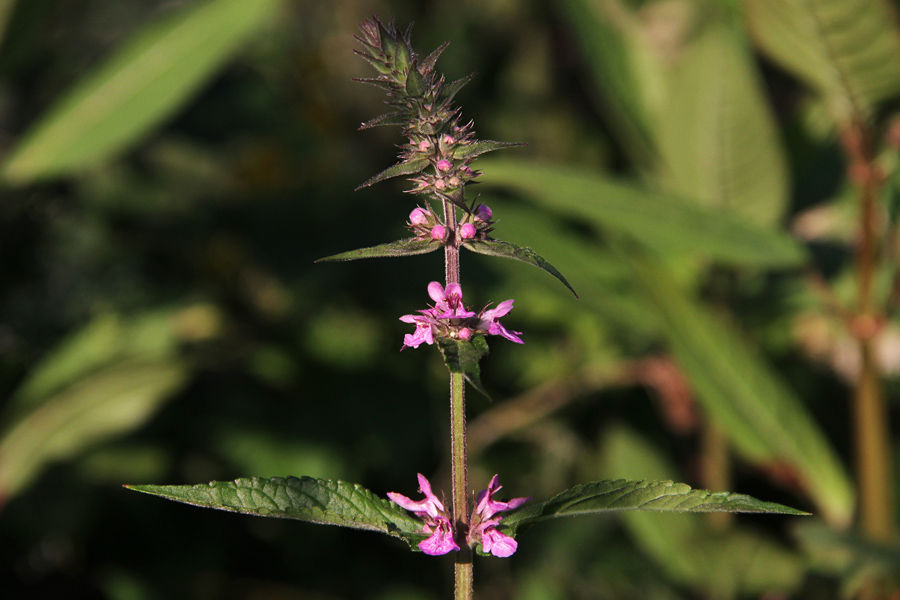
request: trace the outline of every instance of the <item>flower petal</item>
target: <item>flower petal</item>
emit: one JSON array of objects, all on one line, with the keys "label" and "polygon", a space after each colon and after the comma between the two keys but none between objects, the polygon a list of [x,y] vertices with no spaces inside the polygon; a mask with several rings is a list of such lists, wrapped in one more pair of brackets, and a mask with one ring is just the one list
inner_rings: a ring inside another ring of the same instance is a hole
[{"label": "flower petal", "polygon": [[483,532],[482,540],[482,544],[484,551],[501,558],[509,557],[517,551],[517,542],[511,537],[501,533],[491,526]]},{"label": "flower petal", "polygon": [[430,537],[418,544],[419,549],[426,554],[434,556],[446,554],[452,550],[458,551],[459,547],[455,541],[449,529],[449,524],[442,526],[437,527]]}]

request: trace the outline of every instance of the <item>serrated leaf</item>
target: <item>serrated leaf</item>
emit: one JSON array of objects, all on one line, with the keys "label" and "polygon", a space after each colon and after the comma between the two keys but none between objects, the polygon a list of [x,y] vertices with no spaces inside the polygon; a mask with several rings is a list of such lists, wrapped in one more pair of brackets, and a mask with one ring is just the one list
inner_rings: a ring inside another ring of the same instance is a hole
[{"label": "serrated leaf", "polygon": [[372,185],[381,181],[395,177],[418,173],[425,169],[429,163],[428,159],[416,159],[398,163],[386,169],[368,180],[355,189],[358,190]]},{"label": "serrated leaf", "polygon": [[642,285],[662,320],[662,330],[676,359],[687,375],[702,407],[719,425],[745,459],[762,465],[785,464],[789,465],[827,521],[839,527],[848,525],[852,519],[855,501],[853,486],[839,458],[812,416],[790,389],[747,344],[733,326],[717,318],[691,298],[673,280],[670,274],[650,260],[621,252],[620,256],[630,264],[636,281]]},{"label": "serrated leaf", "polygon": [[531,249],[507,242],[498,240],[484,240],[463,243],[463,247],[471,251],[481,254],[512,259],[534,265],[552,275],[562,283],[578,298],[578,295],[562,274],[546,260]]},{"label": "serrated leaf", "polygon": [[583,219],[601,230],[611,230],[624,233],[661,252],[695,252],[720,261],[737,265],[761,267],[783,267],[801,264],[807,257],[805,249],[787,234],[733,219],[720,211],[702,208],[670,195],[657,193],[624,181],[618,181],[599,173],[524,161],[497,160],[482,166],[490,175],[483,184],[512,188],[521,192],[543,205],[569,216]]},{"label": "serrated leaf", "polygon": [[[406,124],[408,120],[407,114],[404,110],[403,112],[387,113],[374,118],[360,125],[359,130],[364,130],[380,126],[397,126]],[[367,185],[365,184],[359,187],[364,187]]]},{"label": "serrated leaf", "polygon": [[125,487],[133,490],[196,506],[265,517],[293,519],[312,523],[333,525],[382,533],[405,540],[415,550],[417,543],[427,536],[422,533],[423,523],[389,500],[377,496],[360,485],[336,480],[313,479],[309,477],[265,478],[252,477],[223,482],[215,481],[208,484],[188,485],[130,485]]},{"label": "serrated leaf", "polygon": [[4,431],[0,443],[0,498],[8,498],[20,491],[30,483],[48,463],[70,457],[87,447],[129,430],[143,423],[186,380],[187,370],[181,363],[173,361],[130,361],[110,366],[59,391],[19,418]]},{"label": "serrated leaf", "polygon": [[439,96],[438,101],[440,103],[446,103],[452,101],[459,91],[475,77],[477,73],[473,72],[467,76],[454,81],[444,86]]},{"label": "serrated leaf", "polygon": [[427,56],[421,63],[420,68],[422,72],[427,73],[433,71],[435,66],[436,62],[445,49],[449,46],[450,42],[444,42],[444,43]]},{"label": "serrated leaf", "polygon": [[314,262],[328,262],[345,261],[381,257],[394,257],[418,255],[432,252],[443,247],[443,242],[431,239],[407,238],[397,241],[383,244],[376,246],[344,252],[319,259]]},{"label": "serrated leaf", "polygon": [[754,38],[766,54],[805,81],[825,98],[836,120],[843,125],[856,118],[868,116],[877,103],[897,95],[900,90],[900,31],[896,19],[896,7],[883,0],[744,0],[745,14]]},{"label": "serrated leaf", "polygon": [[477,335],[468,341],[443,337],[435,338],[446,364],[451,373],[461,373],[474,388],[490,400],[489,395],[483,386],[480,379],[480,360],[489,353],[488,345],[483,335]]},{"label": "serrated leaf", "polygon": [[693,489],[686,484],[665,480],[635,480],[616,479],[588,483],[573,487],[542,503],[529,503],[506,514],[500,523],[511,534],[524,526],[559,517],[597,514],[633,510],[660,512],[731,512],[806,515],[810,514],[776,503],[766,502],[741,494]]},{"label": "serrated leaf", "polygon": [[124,150],[177,110],[213,76],[251,34],[267,23],[281,5],[281,0],[211,0],[177,13],[172,17],[149,25],[120,48],[100,67],[80,80],[74,89],[60,99],[28,131],[3,166],[0,176],[8,182],[25,184],[36,179],[68,174],[101,162]]},{"label": "serrated leaf", "polygon": [[454,158],[459,159],[471,158],[496,150],[521,146],[526,144],[515,142],[502,142],[487,140],[481,140],[470,144],[459,146],[453,153]]},{"label": "serrated leaf", "polygon": [[[804,562],[798,554],[754,528],[744,526],[738,521],[724,531],[707,519],[684,518],[679,515],[631,511],[621,516],[623,524],[642,552],[653,558],[668,576],[681,583],[702,588],[708,597],[732,598],[738,595],[757,596],[768,591],[790,592],[799,586],[805,575]],[[661,450],[627,426],[615,425],[604,433],[604,440],[597,458],[607,476],[618,478],[638,473],[652,479],[663,479],[676,475],[677,471]]]}]

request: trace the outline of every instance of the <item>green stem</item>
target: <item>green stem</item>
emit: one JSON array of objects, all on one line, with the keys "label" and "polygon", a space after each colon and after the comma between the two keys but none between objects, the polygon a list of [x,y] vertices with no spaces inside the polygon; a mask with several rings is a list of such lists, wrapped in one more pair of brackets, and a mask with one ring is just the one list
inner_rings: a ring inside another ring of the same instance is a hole
[{"label": "green stem", "polygon": [[454,520],[457,528],[457,541],[461,550],[456,554],[455,573],[455,600],[470,600],[473,596],[473,576],[472,553],[466,539],[469,526],[466,431],[465,398],[465,383],[462,373],[450,373],[451,408],[451,452],[452,474],[452,499]]},{"label": "green stem", "polygon": [[[451,445],[452,491],[452,510],[456,531],[456,538],[461,551],[457,552],[454,568],[455,582],[455,600],[471,600],[473,596],[473,572],[472,553],[467,541],[469,526],[465,397],[465,383],[463,374],[450,372]],[[448,237],[445,247],[445,265],[446,285],[460,282],[459,251],[457,232],[458,221],[455,205],[443,198],[444,219]]]}]

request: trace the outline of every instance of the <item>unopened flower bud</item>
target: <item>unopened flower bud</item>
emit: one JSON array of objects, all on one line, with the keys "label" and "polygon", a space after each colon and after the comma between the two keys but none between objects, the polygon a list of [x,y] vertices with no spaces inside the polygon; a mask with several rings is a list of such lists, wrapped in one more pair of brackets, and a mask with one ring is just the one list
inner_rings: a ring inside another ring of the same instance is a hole
[{"label": "unopened flower bud", "polygon": [[449,185],[452,187],[458,187],[460,183],[459,177],[453,176],[448,180]]},{"label": "unopened flower bud", "polygon": [[451,136],[449,134],[445,134],[442,138],[442,140],[443,144],[447,145],[451,145],[455,144],[456,140]]},{"label": "unopened flower bud", "polygon": [[460,228],[460,235],[462,239],[471,239],[475,237],[476,231],[475,226],[471,223],[464,223]]},{"label": "unopened flower bud", "polygon": [[431,236],[433,240],[441,241],[444,239],[446,232],[445,227],[441,225],[436,225],[432,230]]},{"label": "unopened flower bud", "polygon": [[446,159],[441,159],[443,160],[438,161],[436,167],[440,171],[445,172],[450,170],[452,165],[451,165],[450,161]]},{"label": "unopened flower bud", "polygon": [[423,140],[418,144],[418,148],[420,152],[425,152],[429,150],[431,146],[431,143],[427,140]]},{"label": "unopened flower bud", "polygon": [[443,190],[445,189],[447,184],[446,183],[443,179],[437,179],[434,183],[434,187],[439,190]]},{"label": "unopened flower bud", "polygon": [[489,221],[492,217],[492,212],[490,208],[486,205],[481,204],[477,207],[474,213],[475,218],[481,221]]},{"label": "unopened flower bud", "polygon": [[416,208],[411,212],[409,216],[409,220],[410,224],[415,225],[424,225],[428,223],[429,219],[428,213],[424,209],[420,208]]},{"label": "unopened flower bud", "polygon": [[471,329],[464,327],[458,330],[458,336],[460,340],[468,341],[471,337]]}]

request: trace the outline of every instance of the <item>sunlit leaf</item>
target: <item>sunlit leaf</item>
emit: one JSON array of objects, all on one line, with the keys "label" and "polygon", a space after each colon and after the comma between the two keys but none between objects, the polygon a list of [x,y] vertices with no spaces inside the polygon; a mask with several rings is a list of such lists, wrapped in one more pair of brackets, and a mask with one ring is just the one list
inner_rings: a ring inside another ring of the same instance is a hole
[{"label": "sunlit leaf", "polygon": [[266,479],[254,477],[206,484],[190,485],[126,485],[130,489],[197,506],[259,516],[292,519],[313,523],[333,525],[378,532],[400,538],[408,542],[411,548],[417,549],[416,544],[426,537],[422,532],[423,524],[398,505],[385,498],[381,498],[359,485],[341,481],[291,477]]},{"label": "sunlit leaf", "polygon": [[512,259],[536,266],[557,278],[563,284],[577,297],[577,294],[562,274],[542,257],[529,248],[499,240],[476,240],[463,243],[462,247],[474,252],[481,254]]},{"label": "sunlit leaf", "polygon": [[[772,591],[791,592],[803,581],[804,566],[799,556],[765,535],[736,523],[725,533],[705,519],[691,518],[638,511],[629,511],[620,517],[640,549],[656,560],[669,576],[680,582],[701,588],[711,596],[732,597],[737,592],[746,595],[757,595]],[[616,426],[604,432],[600,460],[609,476],[622,477],[639,474],[652,478],[662,478],[675,475],[677,471],[665,458],[663,453],[626,426]]]},{"label": "sunlit leaf", "polygon": [[398,241],[382,244],[377,246],[348,251],[319,259],[315,262],[327,262],[348,261],[368,258],[409,256],[429,253],[443,248],[443,243],[439,240],[415,238],[407,238]]},{"label": "sunlit leaf", "polygon": [[484,184],[517,190],[544,206],[565,215],[581,219],[603,230],[622,232],[653,248],[666,252],[693,252],[727,263],[738,265],[762,267],[782,267],[800,264],[806,259],[806,252],[797,242],[785,234],[731,218],[720,211],[699,207],[675,197],[650,191],[633,184],[588,171],[521,161],[490,161],[482,167],[491,175],[485,178]]},{"label": "sunlit leaf", "polygon": [[131,361],[109,367],[60,391],[7,427],[0,439],[0,498],[8,498],[27,486],[48,463],[73,456],[88,446],[130,430],[142,424],[185,380],[187,369],[175,361]]},{"label": "sunlit leaf", "polygon": [[545,502],[529,503],[506,514],[501,523],[511,533],[522,527],[546,520],[567,516],[580,516],[634,510],[661,512],[735,512],[804,515],[808,513],[775,503],[762,501],[746,495],[693,489],[687,484],[656,480],[631,480],[619,479],[593,482],[576,486],[559,494]]},{"label": "sunlit leaf", "polygon": [[896,6],[883,0],[744,0],[746,17],[753,35],[761,48],[777,62],[802,79],[825,98],[838,122],[846,123],[855,117],[867,116],[876,104],[900,93],[900,32],[896,17]]},{"label": "sunlit leaf", "polygon": [[727,434],[737,450],[748,460],[770,466],[787,465],[794,471],[799,482],[808,492],[825,518],[835,525],[844,526],[850,522],[855,507],[853,487],[839,459],[820,428],[801,402],[784,383],[747,344],[733,327],[705,310],[674,282],[668,272],[648,260],[631,256],[630,261],[636,280],[643,285],[658,314],[663,320],[663,329],[673,354],[688,376],[702,406]]},{"label": "sunlit leaf", "polygon": [[230,59],[248,37],[269,22],[281,4],[282,0],[210,0],[150,25],[136,35],[96,70],[82,78],[72,90],[57,101],[25,135],[3,166],[0,176],[12,183],[23,184],[36,179],[69,174],[103,161],[127,148],[179,109]]}]

